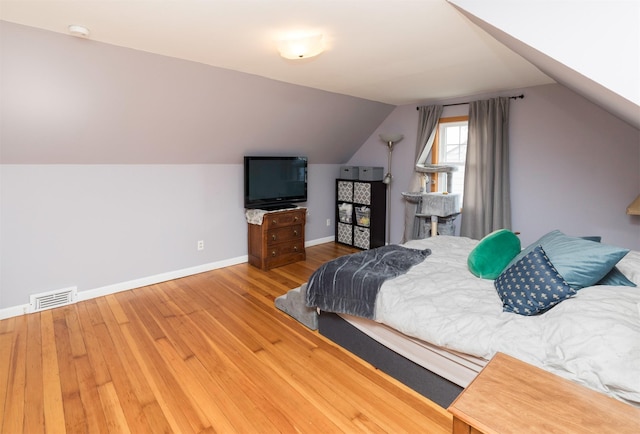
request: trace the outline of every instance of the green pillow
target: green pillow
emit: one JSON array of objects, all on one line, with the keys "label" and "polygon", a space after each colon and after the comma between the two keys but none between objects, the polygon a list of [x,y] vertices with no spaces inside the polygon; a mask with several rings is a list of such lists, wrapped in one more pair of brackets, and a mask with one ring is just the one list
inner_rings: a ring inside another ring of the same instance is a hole
[{"label": "green pillow", "polygon": [[479,243],[470,253],[468,257],[468,267],[471,273],[480,278],[493,280],[497,278],[511,261],[517,255],[521,252],[521,242],[517,235],[511,231],[506,229],[499,229],[485,236]]}]

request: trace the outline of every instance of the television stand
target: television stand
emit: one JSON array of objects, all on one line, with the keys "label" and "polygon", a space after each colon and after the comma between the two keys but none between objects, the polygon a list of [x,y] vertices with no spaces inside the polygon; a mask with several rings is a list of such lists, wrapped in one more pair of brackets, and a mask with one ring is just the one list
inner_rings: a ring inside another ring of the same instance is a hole
[{"label": "television stand", "polygon": [[305,246],[305,231],[306,209],[296,207],[296,209],[282,210],[267,213],[262,216],[261,224],[248,223],[248,263],[263,270],[266,270],[306,259]]}]

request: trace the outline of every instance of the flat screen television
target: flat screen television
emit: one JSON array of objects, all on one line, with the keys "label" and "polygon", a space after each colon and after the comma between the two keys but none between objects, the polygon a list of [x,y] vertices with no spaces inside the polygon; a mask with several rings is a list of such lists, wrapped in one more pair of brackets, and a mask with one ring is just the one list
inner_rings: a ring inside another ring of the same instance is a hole
[{"label": "flat screen television", "polygon": [[307,202],[307,157],[248,156],[244,156],[244,202],[245,208],[253,208],[270,210],[295,207],[294,203]]}]

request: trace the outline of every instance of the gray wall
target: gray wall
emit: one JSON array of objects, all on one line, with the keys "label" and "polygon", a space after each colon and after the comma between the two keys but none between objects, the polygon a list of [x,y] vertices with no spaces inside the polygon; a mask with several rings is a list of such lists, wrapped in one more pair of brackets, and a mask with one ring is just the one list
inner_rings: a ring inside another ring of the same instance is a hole
[{"label": "gray wall", "polygon": [[[243,171],[241,165],[1,165],[0,170],[1,199],[0,220],[1,246],[0,309],[28,303],[30,294],[77,286],[81,297],[84,290],[96,294],[149,281],[156,281],[239,262],[247,262],[247,229],[242,200]],[[310,165],[308,174],[309,186],[307,240],[311,242],[333,238],[333,188],[339,165]],[[205,241],[205,249],[198,252],[196,246],[199,240]],[[332,226],[326,226],[326,219],[332,219]]]},{"label": "gray wall", "polygon": [[[504,95],[525,94],[525,99],[512,101],[510,126],[513,229],[521,232],[522,244],[529,244],[550,230],[559,229],[571,235],[602,235],[604,242],[640,250],[640,217],[625,215],[626,206],[640,193],[640,134],[638,130],[561,85],[546,85],[512,91]],[[418,117],[415,104],[396,108],[349,161],[349,165],[380,165],[386,167],[386,148],[378,137],[378,133],[403,133],[406,137],[393,150],[392,219],[391,242],[399,242],[402,238],[404,219],[404,203],[400,192],[407,190],[414,157]],[[443,116],[467,115],[468,105],[446,107]],[[457,102],[488,98],[495,95],[483,95],[443,102]]]},{"label": "gray wall", "polygon": [[0,89],[2,96],[0,107],[1,131],[0,162],[6,164],[239,164],[245,154],[277,152],[281,155],[306,155],[313,164],[338,164],[351,156],[394,107],[390,105],[280,82],[248,74],[134,50],[0,21]]}]

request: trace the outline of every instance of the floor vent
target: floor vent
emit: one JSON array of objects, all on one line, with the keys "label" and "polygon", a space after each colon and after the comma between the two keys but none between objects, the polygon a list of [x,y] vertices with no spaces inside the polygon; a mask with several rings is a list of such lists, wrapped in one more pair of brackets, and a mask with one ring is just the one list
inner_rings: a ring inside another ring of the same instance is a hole
[{"label": "floor vent", "polygon": [[30,297],[30,307],[29,312],[36,312],[48,309],[62,306],[74,303],[77,298],[77,287],[68,288],[32,295]]}]

